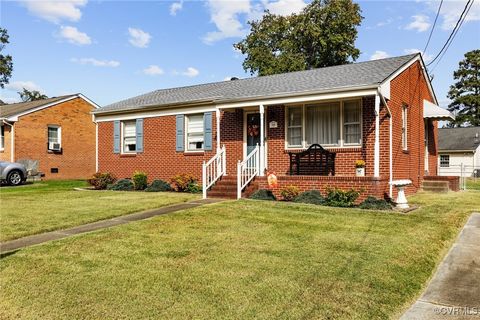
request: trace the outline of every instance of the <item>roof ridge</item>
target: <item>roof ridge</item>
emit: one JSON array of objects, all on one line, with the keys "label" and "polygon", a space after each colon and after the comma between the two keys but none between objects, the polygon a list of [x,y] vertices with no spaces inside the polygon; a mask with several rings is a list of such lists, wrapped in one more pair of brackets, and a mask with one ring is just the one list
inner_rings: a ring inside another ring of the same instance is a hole
[{"label": "roof ridge", "polygon": [[3,107],[8,106],[15,106],[20,104],[31,103],[37,101],[48,100],[61,98],[65,98],[75,96],[80,94],[78,93],[74,94],[72,94],[60,96],[54,97],[50,97],[43,99],[34,100],[30,101],[26,101],[11,103],[0,105],[1,106]]}]

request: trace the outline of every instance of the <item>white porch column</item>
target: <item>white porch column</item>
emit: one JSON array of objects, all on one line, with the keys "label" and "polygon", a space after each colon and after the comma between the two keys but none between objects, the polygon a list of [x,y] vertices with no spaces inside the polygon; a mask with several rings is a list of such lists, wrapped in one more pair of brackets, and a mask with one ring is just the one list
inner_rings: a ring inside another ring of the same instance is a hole
[{"label": "white porch column", "polygon": [[264,123],[264,107],[261,103],[261,105],[259,105],[260,119],[260,169],[260,176],[264,176],[265,164],[265,158],[264,137],[265,132]]},{"label": "white porch column", "polygon": [[375,96],[375,132],[374,153],[374,177],[379,177],[380,175],[380,147],[379,142],[380,128],[380,96],[378,92]]},{"label": "white porch column", "polygon": [[220,113],[220,109],[217,108],[216,111],[216,145],[217,143],[216,150],[217,148],[217,153],[219,152],[221,148],[220,131],[220,118],[221,114]]}]

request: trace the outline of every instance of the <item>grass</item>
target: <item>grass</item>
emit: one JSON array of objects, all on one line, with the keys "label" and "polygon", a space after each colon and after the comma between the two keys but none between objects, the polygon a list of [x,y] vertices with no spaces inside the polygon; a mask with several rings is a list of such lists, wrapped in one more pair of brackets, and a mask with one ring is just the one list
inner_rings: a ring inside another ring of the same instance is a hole
[{"label": "grass", "polygon": [[135,212],[164,206],[195,199],[197,195],[174,193],[121,192],[115,191],[76,191],[72,188],[87,186],[85,181],[50,181],[15,187],[0,187],[0,241],[10,240],[30,235],[74,226]]},{"label": "grass", "polygon": [[407,215],[352,209],[339,209],[301,204],[247,200],[209,205],[24,249],[0,259],[0,319],[185,319],[189,318],[202,319],[382,319],[396,317],[418,297],[439,262],[472,211],[479,210],[478,192],[459,192],[442,195],[423,193],[411,197],[410,201],[422,207]]},{"label": "grass", "polygon": [[467,178],[466,182],[466,186],[467,190],[480,190],[480,178]]}]

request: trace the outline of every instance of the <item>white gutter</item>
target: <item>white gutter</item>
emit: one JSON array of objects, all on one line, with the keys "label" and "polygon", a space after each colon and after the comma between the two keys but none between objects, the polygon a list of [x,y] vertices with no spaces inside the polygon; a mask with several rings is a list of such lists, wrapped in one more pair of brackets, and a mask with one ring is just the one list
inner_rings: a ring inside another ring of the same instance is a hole
[{"label": "white gutter", "polygon": [[382,94],[380,86],[378,90],[381,99],[387,110],[387,112],[389,116],[389,197],[392,198],[393,196],[393,186],[391,182],[393,181],[393,161],[392,157],[393,153],[392,148],[392,114],[390,109],[385,98]]},{"label": "white gutter", "polygon": [[11,124],[3,119],[2,118],[2,123],[10,126],[11,128],[10,133],[11,139],[11,143],[10,148],[11,146],[11,152],[10,161],[13,162],[14,162],[15,158],[14,160],[14,139],[15,133],[14,126],[15,125]]}]

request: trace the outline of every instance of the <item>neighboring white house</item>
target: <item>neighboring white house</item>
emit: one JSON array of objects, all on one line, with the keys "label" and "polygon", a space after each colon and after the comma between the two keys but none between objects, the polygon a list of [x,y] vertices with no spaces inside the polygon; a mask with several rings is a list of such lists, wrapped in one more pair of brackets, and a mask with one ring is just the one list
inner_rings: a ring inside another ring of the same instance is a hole
[{"label": "neighboring white house", "polygon": [[468,127],[466,128],[442,128],[438,130],[439,134],[438,141],[439,145],[438,168],[438,174],[444,176],[480,177],[480,127]]}]

